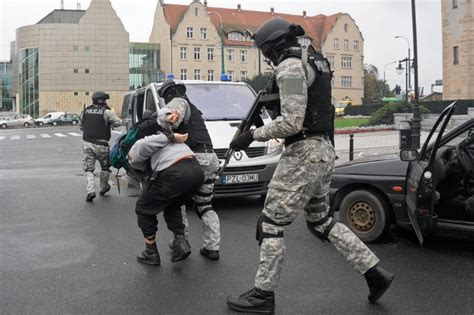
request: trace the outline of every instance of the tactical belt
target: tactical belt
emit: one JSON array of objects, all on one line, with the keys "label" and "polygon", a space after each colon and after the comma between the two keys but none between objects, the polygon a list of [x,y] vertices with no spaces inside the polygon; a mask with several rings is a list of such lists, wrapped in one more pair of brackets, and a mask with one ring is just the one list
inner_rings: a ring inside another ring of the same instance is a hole
[{"label": "tactical belt", "polygon": [[213,147],[210,145],[202,144],[198,144],[192,148],[192,151],[195,153],[214,153]]},{"label": "tactical belt", "polygon": [[324,138],[329,139],[329,136],[327,132],[314,132],[300,131],[300,132],[294,135],[285,138],[285,146],[288,146],[295,142],[306,139],[310,139],[316,137],[320,137]]},{"label": "tactical belt", "polygon": [[93,144],[104,146],[109,146],[109,145],[108,141],[104,140],[88,139],[89,140],[85,140],[83,141],[89,142]]}]

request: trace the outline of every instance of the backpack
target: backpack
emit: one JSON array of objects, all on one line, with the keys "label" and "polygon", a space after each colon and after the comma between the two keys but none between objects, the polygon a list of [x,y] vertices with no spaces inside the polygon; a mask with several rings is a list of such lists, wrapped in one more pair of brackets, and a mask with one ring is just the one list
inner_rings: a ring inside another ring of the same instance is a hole
[{"label": "backpack", "polygon": [[122,168],[129,172],[132,168],[128,161],[127,156],[130,150],[134,143],[138,140],[139,128],[137,127],[133,127],[126,133],[120,136],[112,147],[110,151],[110,162],[112,166],[118,170]]}]

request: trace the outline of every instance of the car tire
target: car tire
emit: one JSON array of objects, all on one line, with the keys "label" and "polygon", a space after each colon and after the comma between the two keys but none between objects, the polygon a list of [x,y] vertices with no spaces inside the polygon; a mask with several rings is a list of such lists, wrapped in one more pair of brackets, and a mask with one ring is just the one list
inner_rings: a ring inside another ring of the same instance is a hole
[{"label": "car tire", "polygon": [[40,122],[38,123],[39,127],[41,127],[45,124],[42,122]]},{"label": "car tire", "polygon": [[363,242],[373,242],[380,238],[389,227],[391,222],[391,215],[390,208],[380,195],[376,192],[371,190],[357,190],[351,192],[344,197],[340,205],[339,212],[339,220],[343,223],[357,235]]},{"label": "car tire", "polygon": [[76,125],[78,122],[74,120],[72,121],[72,125]]},{"label": "car tire", "polygon": [[1,127],[1,128],[6,129],[7,127],[7,125],[6,124],[2,124]]},{"label": "car tire", "polygon": [[28,128],[30,126],[29,123],[25,122],[23,125],[23,127]]},{"label": "car tire", "polygon": [[58,124],[55,120],[52,124],[53,126],[57,126]]}]

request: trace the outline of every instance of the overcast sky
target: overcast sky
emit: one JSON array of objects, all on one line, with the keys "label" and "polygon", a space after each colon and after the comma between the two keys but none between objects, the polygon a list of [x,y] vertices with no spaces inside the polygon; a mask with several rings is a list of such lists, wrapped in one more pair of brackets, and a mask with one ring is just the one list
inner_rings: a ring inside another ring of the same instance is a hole
[{"label": "overcast sky", "polygon": [[[387,63],[407,57],[408,44],[406,40],[393,38],[397,35],[409,38],[413,57],[411,0],[274,0],[270,1],[242,0],[208,0],[208,6],[234,8],[240,3],[243,10],[269,11],[272,5],[277,13],[301,14],[305,10],[307,14],[313,16],[319,14],[331,15],[340,12],[348,13],[354,18],[364,37],[365,51],[365,63],[372,64],[378,68],[382,78],[385,67],[386,79],[392,88],[396,83],[405,88],[405,76],[397,74],[395,70],[396,64],[386,66]],[[416,0],[418,37],[419,83],[420,87],[424,87],[425,95],[431,91],[431,85],[435,80],[442,79],[442,42],[441,19],[441,0]],[[0,0],[0,60],[10,60],[9,45],[15,38],[15,31],[18,27],[34,24],[53,10],[60,8],[61,0]],[[157,0],[111,0],[112,4],[130,35],[130,41],[138,41],[147,42],[150,34]],[[79,2],[82,10],[88,9],[91,0],[64,0],[64,9],[76,9]],[[193,0],[165,0],[165,3],[182,4],[189,4]]]}]

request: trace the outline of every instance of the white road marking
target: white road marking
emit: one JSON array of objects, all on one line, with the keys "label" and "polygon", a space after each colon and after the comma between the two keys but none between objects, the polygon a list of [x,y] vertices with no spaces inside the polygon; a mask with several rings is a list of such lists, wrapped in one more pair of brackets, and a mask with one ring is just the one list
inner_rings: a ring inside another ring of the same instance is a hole
[{"label": "white road marking", "polygon": [[73,132],[71,132],[67,134],[74,136],[78,137],[76,136],[82,136],[82,134],[77,133]]},{"label": "white road marking", "polygon": [[6,136],[0,136],[0,140],[3,140],[5,137]]},{"label": "white road marking", "polygon": [[56,135],[58,137],[67,137],[67,136],[61,133],[54,133],[54,135]]},{"label": "white road marking", "polygon": [[37,137],[35,135],[29,134],[31,135],[27,135],[26,138],[29,139],[34,139]]},{"label": "white road marking", "polygon": [[16,140],[20,139],[20,136],[19,135],[15,135],[10,138],[12,140]]},{"label": "white road marking", "polygon": [[48,134],[41,134],[41,137],[44,138],[50,138],[52,137]]}]

